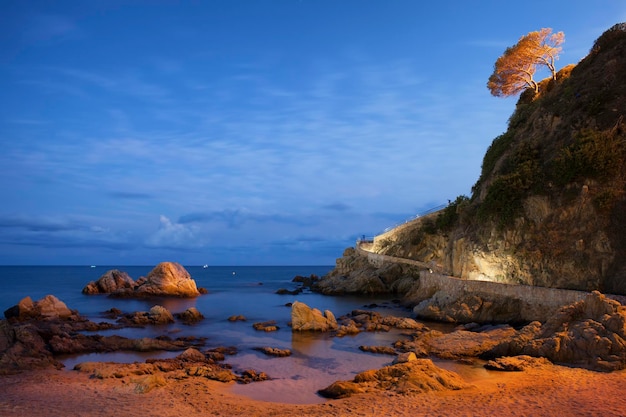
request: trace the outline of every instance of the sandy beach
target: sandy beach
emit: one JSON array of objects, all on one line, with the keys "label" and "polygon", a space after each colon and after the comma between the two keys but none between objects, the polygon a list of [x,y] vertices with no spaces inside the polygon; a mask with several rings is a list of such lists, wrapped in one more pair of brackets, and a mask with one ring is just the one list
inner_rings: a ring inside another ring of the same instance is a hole
[{"label": "sandy beach", "polygon": [[472,386],[463,390],[411,395],[400,395],[387,392],[371,392],[337,400],[328,400],[318,404],[292,404],[258,401],[232,393],[233,383],[226,384],[201,378],[192,378],[176,381],[142,394],[135,391],[136,384],[128,379],[97,379],[76,371],[60,370],[32,371],[0,377],[0,415],[16,417],[61,415],[93,417],[108,416],[155,416],[166,417],[199,416],[423,416],[600,416],[626,416],[626,371],[604,373],[553,365],[548,366],[521,372],[505,372],[491,373],[489,378],[470,382]]}]

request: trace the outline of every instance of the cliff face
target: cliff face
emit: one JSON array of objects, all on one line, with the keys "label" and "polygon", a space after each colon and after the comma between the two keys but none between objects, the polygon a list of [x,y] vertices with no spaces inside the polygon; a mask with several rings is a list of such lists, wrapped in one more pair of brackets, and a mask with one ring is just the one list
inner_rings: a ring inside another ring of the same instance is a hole
[{"label": "cliff face", "polygon": [[626,295],[626,24],[619,24],[607,31],[597,40],[588,56],[579,63],[561,69],[556,80],[542,80],[538,94],[528,91],[521,95],[506,132],[494,140],[484,156],[481,175],[473,188],[471,197],[460,197],[436,217],[422,219],[396,232],[377,238],[374,247],[377,252],[436,264],[451,275],[467,278],[559,288],[600,291]]}]

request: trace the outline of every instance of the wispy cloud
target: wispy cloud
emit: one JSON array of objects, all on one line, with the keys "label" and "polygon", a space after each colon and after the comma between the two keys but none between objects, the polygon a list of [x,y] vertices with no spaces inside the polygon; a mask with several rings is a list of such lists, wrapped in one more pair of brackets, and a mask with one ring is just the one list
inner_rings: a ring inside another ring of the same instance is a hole
[{"label": "wispy cloud", "polygon": [[113,249],[129,249],[137,246],[130,235],[123,235],[104,227],[66,218],[56,218],[19,215],[1,215],[0,220],[0,230],[4,230],[0,237],[0,243],[47,248],[85,248],[96,249],[100,248]]}]

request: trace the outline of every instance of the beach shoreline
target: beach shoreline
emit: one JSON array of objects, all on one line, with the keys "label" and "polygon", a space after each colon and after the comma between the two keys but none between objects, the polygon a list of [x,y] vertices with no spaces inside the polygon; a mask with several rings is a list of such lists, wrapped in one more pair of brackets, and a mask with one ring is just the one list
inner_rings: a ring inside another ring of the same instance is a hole
[{"label": "beach shoreline", "polygon": [[138,416],[173,417],[209,415],[218,416],[342,416],[346,415],[369,416],[377,415],[400,416],[475,416],[482,415],[515,416],[621,416],[626,412],[626,388],[623,383],[626,376],[626,371],[607,373],[554,365],[521,372],[500,372],[487,379],[472,382],[469,388],[453,391],[404,395],[381,391],[369,392],[338,400],[326,400],[319,404],[294,404],[258,401],[232,393],[234,383],[223,383],[198,377],[193,377],[174,381],[145,393],[136,392],[134,383],[128,379],[100,379],[72,370],[44,370],[28,371],[0,377],[0,414],[9,417],[21,417],[43,415],[69,415],[91,417],[122,415],[132,417]]}]

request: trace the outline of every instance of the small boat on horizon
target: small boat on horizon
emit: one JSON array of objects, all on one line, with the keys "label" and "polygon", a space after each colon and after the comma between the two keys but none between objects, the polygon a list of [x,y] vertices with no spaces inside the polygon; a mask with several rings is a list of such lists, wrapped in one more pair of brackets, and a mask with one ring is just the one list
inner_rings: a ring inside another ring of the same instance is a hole
[{"label": "small boat on horizon", "polygon": [[204,264],[203,267],[204,269],[208,268],[208,264]]}]

